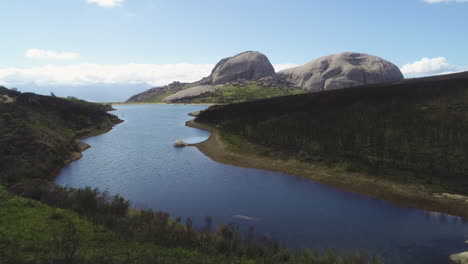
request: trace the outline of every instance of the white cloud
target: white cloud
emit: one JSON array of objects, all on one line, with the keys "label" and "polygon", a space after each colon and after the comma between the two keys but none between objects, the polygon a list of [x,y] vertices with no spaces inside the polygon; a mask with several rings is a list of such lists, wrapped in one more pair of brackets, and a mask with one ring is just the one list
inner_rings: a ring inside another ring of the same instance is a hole
[{"label": "white cloud", "polygon": [[438,57],[434,58],[423,58],[418,61],[404,65],[401,69],[402,73],[406,76],[423,76],[445,74],[459,72],[464,71],[468,71],[468,66],[460,66],[449,63],[445,57]]},{"label": "white cloud", "polygon": [[124,1],[125,0],[87,0],[88,3],[91,3],[96,4],[103,7],[116,7],[121,5]]},{"label": "white cloud", "polygon": [[437,3],[444,3],[455,2],[457,3],[468,2],[468,0],[423,0],[423,2],[428,3],[432,3],[430,4]]},{"label": "white cloud", "polygon": [[51,50],[33,49],[29,49],[25,52],[24,56],[25,58],[36,59],[45,59],[64,60],[75,59],[79,57],[79,54],[71,52],[59,52]]}]

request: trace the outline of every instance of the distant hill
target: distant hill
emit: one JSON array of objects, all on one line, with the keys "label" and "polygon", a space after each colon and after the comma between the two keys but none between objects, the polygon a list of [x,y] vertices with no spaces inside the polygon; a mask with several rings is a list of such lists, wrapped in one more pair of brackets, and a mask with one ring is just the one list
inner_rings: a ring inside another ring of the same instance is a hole
[{"label": "distant hill", "polygon": [[264,54],[253,51],[248,51],[223,59],[217,63],[209,76],[193,83],[186,83],[174,82],[166,86],[153,88],[130,97],[127,102],[179,103],[211,103],[224,104],[242,102],[288,95],[300,94],[325,90],[346,88],[369,83],[396,81],[402,80],[403,76],[398,68],[393,64],[378,57],[365,54],[350,52],[323,57],[302,66],[284,70],[278,73],[275,72],[273,66]]},{"label": "distant hill", "polygon": [[223,106],[213,106],[196,117],[199,122],[216,125],[224,132],[239,137],[244,140],[278,150],[292,157],[331,164],[346,164],[350,171],[367,171],[375,175],[400,181],[418,182],[436,185],[451,192],[468,195],[468,72],[408,80],[389,83],[373,84],[345,89],[282,97]]},{"label": "distant hill", "polygon": [[223,59],[217,63],[209,76],[204,78],[197,82],[191,83],[186,83],[174,82],[166,86],[153,88],[129,98],[126,102],[183,103],[218,103],[222,104],[240,102],[293,94],[304,93],[305,91],[278,77],[272,65],[268,59],[264,54],[253,51],[248,51]]}]

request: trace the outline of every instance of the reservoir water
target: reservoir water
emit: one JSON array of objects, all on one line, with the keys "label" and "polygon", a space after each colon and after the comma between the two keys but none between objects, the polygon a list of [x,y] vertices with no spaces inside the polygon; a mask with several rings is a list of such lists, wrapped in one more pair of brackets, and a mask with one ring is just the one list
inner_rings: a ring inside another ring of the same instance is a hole
[{"label": "reservoir water", "polygon": [[[463,242],[468,239],[468,221],[461,218],[444,214],[402,207],[366,196],[347,192],[311,181],[279,173],[229,166],[212,161],[194,147],[172,148],[172,142],[177,139],[192,143],[203,141],[210,135],[207,131],[187,127],[183,124],[192,118],[186,114],[203,109],[207,106],[179,105],[117,105],[114,113],[125,121],[108,133],[83,140],[93,147],[84,152],[84,157],[64,168],[55,183],[75,187],[93,186],[114,194],[119,194],[130,200],[135,207],[166,211],[174,217],[190,217],[200,226],[205,216],[211,216],[215,223],[234,223],[242,227],[254,225],[256,231],[285,243],[291,248],[298,249],[306,247],[320,250],[333,249],[350,252],[361,250],[380,255],[389,263],[447,263],[450,254],[468,250]],[[236,214],[255,218],[259,221],[249,221],[234,217]]]}]

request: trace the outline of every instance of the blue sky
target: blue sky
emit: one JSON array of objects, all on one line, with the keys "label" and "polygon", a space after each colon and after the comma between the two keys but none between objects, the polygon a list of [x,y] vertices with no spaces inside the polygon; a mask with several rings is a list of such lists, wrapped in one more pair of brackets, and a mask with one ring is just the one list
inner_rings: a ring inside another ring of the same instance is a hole
[{"label": "blue sky", "polygon": [[[225,1],[218,0],[17,0],[0,2],[2,12],[1,35],[0,85],[13,86],[42,93],[51,90],[60,95],[77,95],[92,100],[105,100],[122,99],[151,85],[161,85],[175,80],[194,81],[209,73],[213,65],[220,59],[247,50],[256,50],[266,54],[277,69],[302,64],[322,56],[347,51],[361,52],[379,56],[392,62],[401,68],[407,77],[430,75],[464,70],[468,70],[468,1],[414,0],[293,0],[286,1],[248,0]],[[87,93],[97,89],[102,89],[100,98],[93,98]]]}]

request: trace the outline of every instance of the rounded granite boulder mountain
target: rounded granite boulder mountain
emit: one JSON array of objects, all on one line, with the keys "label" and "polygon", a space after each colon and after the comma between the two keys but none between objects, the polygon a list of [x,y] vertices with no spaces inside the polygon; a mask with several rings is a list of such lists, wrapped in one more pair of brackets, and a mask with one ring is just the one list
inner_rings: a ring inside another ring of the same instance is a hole
[{"label": "rounded granite boulder mountain", "polygon": [[404,78],[399,68],[390,62],[378,57],[366,54],[358,53],[346,52],[338,54],[332,55],[319,58],[304,65],[280,71],[279,75],[295,85],[304,89],[312,91],[322,91],[346,88],[356,86],[375,83],[390,82],[403,80]]},{"label": "rounded granite boulder mountain", "polygon": [[211,72],[210,76],[204,78],[199,82],[202,84],[211,85],[224,84],[228,82],[233,82],[241,79],[248,80],[258,80],[265,77],[272,76],[276,76],[274,68],[267,57],[262,53],[254,51],[247,51],[231,57],[225,58],[218,62]]}]

